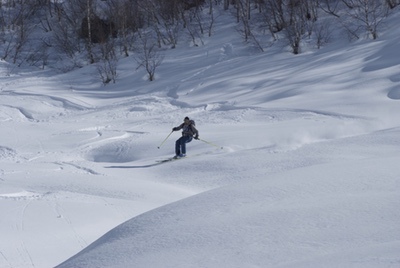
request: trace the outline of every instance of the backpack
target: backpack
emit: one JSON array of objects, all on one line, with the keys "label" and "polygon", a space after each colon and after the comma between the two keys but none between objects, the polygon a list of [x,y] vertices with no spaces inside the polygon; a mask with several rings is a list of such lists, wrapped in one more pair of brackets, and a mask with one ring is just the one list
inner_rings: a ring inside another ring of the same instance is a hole
[{"label": "backpack", "polygon": [[189,125],[183,127],[183,131],[182,134],[185,135],[190,135],[190,136],[194,135],[194,133],[193,128],[197,128],[195,126],[195,121],[193,120],[189,120]]}]

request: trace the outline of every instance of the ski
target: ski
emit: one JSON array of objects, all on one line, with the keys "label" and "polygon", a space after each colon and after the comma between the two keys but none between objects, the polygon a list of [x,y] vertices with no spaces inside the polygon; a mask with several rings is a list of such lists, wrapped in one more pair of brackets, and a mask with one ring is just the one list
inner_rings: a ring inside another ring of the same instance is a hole
[{"label": "ski", "polygon": [[171,157],[163,159],[155,160],[149,163],[145,163],[142,165],[137,165],[131,166],[133,165],[109,166],[105,166],[105,168],[133,168],[131,169],[138,168],[148,168],[164,164],[170,162],[187,158],[195,157],[207,154],[213,152],[204,152],[202,153],[194,154],[176,158],[177,157]]},{"label": "ski", "polygon": [[177,158],[173,157],[167,158],[168,159],[157,160],[153,163],[143,165],[131,166],[125,165],[127,166],[106,166],[105,168],[141,168],[147,168],[160,165],[166,163],[171,162],[173,161],[182,159],[187,158],[187,156],[185,157],[181,157]]},{"label": "ski", "polygon": [[157,160],[156,163],[164,163],[173,161],[183,159],[188,157],[186,156],[184,157],[173,157],[161,160]]}]

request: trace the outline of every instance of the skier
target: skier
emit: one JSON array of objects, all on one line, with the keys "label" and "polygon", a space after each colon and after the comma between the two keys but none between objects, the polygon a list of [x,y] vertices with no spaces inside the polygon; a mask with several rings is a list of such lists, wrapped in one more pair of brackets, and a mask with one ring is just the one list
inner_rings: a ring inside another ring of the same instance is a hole
[{"label": "skier", "polygon": [[189,119],[189,117],[185,117],[184,119],[184,123],[178,126],[173,128],[172,131],[178,131],[182,129],[182,137],[181,137],[176,141],[175,146],[175,152],[176,154],[174,158],[185,157],[186,155],[186,143],[188,143],[192,141],[193,137],[197,140],[199,139],[199,133],[197,129],[196,130],[194,121]]}]

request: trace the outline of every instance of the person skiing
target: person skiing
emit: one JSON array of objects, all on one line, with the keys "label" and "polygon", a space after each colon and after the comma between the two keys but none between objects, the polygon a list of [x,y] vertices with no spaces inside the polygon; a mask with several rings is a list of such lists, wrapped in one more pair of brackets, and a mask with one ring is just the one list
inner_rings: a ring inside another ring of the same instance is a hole
[{"label": "person skiing", "polygon": [[177,141],[176,139],[175,148],[175,154],[176,154],[174,158],[185,157],[186,155],[186,143],[187,143],[191,142],[193,138],[197,140],[199,139],[199,133],[195,126],[195,122],[188,117],[184,117],[184,123],[178,126],[173,128],[172,131],[178,131],[182,129],[182,137],[180,137]]}]

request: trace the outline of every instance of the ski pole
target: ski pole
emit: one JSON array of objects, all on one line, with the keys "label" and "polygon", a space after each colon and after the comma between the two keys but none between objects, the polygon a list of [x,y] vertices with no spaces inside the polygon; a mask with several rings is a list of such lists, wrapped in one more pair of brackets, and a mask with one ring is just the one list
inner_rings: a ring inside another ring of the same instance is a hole
[{"label": "ski pole", "polygon": [[166,141],[173,132],[172,130],[171,132],[164,140],[158,147],[159,150],[160,148]]},{"label": "ski pole", "polygon": [[224,148],[220,146],[207,141],[200,139],[199,140],[210,145],[218,148],[222,149]]}]

